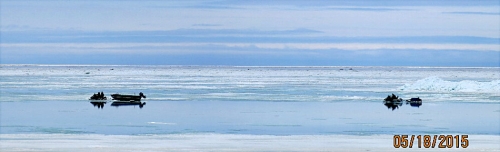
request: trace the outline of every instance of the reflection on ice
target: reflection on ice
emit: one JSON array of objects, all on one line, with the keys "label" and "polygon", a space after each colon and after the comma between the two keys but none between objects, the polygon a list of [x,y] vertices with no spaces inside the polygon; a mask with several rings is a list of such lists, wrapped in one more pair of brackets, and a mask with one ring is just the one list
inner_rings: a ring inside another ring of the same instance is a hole
[{"label": "reflection on ice", "polygon": [[98,106],[97,107],[102,109],[106,103],[106,101],[92,101],[90,102],[94,107]]},{"label": "reflection on ice", "polygon": [[410,106],[414,107],[418,107],[417,108],[421,106],[422,105],[422,101],[410,101],[405,104],[410,104]]},{"label": "reflection on ice", "polygon": [[[385,106],[389,109],[396,110],[394,109],[399,109],[399,106],[400,108],[403,104],[403,101],[385,101],[383,102]],[[415,107],[419,108],[422,104],[422,101],[406,101],[406,105],[408,105],[408,103],[411,107]]]},{"label": "reflection on ice", "polygon": [[[115,101],[111,103],[111,106],[117,107],[122,106],[140,106],[138,107],[143,108],[144,105],[146,105],[146,102],[136,101]],[[104,105],[108,102],[104,101],[91,101],[90,103],[95,107],[102,109],[104,108]]]},{"label": "reflection on ice", "polygon": [[[385,98],[383,104],[389,109],[396,110],[394,109],[399,109],[399,107],[403,105],[403,99],[396,95],[392,94],[392,96],[390,95]],[[409,103],[411,107],[417,107],[417,108],[421,106],[422,104],[422,99],[419,98],[421,97],[416,97],[418,98],[413,98],[406,100],[406,104],[408,105]]]},{"label": "reflection on ice", "polygon": [[394,109],[399,108],[400,105],[401,107],[403,102],[399,101],[384,101],[384,105],[389,109],[396,110]]},{"label": "reflection on ice", "polygon": [[122,106],[140,106],[138,107],[143,108],[144,105],[146,105],[146,102],[136,101],[115,101],[110,105],[113,106],[117,107]]}]

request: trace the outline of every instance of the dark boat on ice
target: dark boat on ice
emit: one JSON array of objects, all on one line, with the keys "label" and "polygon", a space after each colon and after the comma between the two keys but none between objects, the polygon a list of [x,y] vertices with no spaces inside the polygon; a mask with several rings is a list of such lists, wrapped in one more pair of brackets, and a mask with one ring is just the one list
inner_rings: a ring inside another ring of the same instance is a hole
[{"label": "dark boat on ice", "polygon": [[140,95],[131,95],[115,94],[111,94],[111,95],[113,99],[113,100],[124,101],[141,101],[141,98],[146,98],[142,92],[140,93],[138,94]]},{"label": "dark boat on ice", "polygon": [[[392,95],[388,95],[384,100],[384,105],[388,108],[394,110],[398,108],[403,105],[403,99],[393,94]],[[407,106],[409,103],[411,107],[420,107],[422,104],[422,98],[421,100],[418,96],[417,98],[413,98],[406,100],[405,99]]]},{"label": "dark boat on ice", "polygon": [[414,107],[418,107],[422,105],[422,98],[421,100],[418,96],[417,98],[413,98],[406,100],[407,103],[405,104],[410,104],[410,106]]},{"label": "dark boat on ice", "polygon": [[422,102],[422,101],[419,97],[417,98],[412,98],[405,101],[409,102]]},{"label": "dark boat on ice", "polygon": [[402,102],[403,100],[404,99],[400,98],[397,96],[393,94],[391,95],[393,96],[389,95],[383,100],[386,102]]},{"label": "dark boat on ice", "polygon": [[392,95],[388,95],[384,100],[384,104],[388,109],[392,109],[393,110],[397,109],[401,106],[403,105],[403,99],[393,94]]},{"label": "dark boat on ice", "polygon": [[147,103],[145,102],[141,102],[141,99],[147,97],[141,92],[140,91],[139,95],[129,95],[117,94],[113,94],[111,95],[114,101],[113,102],[111,105],[112,106],[117,106],[115,107],[122,106],[132,106],[139,105],[140,109],[141,108]]},{"label": "dark boat on ice", "polygon": [[103,92],[97,92],[99,93],[95,94],[89,98],[91,104],[95,107],[97,106],[98,108],[102,108],[105,106],[103,105],[107,103],[107,98],[104,94]]},{"label": "dark boat on ice", "polygon": [[89,99],[89,100],[94,101],[103,101],[107,100],[107,98],[104,94],[103,92],[98,92],[97,94],[93,94]]}]

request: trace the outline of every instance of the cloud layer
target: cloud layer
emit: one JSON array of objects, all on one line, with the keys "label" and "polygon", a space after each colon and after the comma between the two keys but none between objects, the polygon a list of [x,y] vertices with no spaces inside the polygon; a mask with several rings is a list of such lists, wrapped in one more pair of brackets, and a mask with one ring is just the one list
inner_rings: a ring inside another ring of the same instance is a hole
[{"label": "cloud layer", "polygon": [[[269,65],[392,65],[465,66],[500,66],[500,17],[500,1],[441,1],[433,2],[412,0],[408,1],[312,1],[292,1],[285,3],[281,1],[122,1],[21,1],[2,1],[0,23],[0,63],[5,64],[15,63],[94,64],[180,64]],[[387,56],[404,60],[382,60]]]}]

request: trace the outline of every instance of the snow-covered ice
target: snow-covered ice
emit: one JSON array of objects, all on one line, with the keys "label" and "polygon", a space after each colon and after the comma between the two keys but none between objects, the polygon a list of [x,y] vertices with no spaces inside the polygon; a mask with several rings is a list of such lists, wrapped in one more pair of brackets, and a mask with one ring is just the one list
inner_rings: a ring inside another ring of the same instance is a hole
[{"label": "snow-covered ice", "polygon": [[485,92],[490,93],[500,92],[500,80],[495,80],[484,82],[468,80],[457,81],[455,82],[451,81],[447,81],[435,76],[432,76],[419,80],[414,83],[410,84],[406,84],[398,89],[405,91],[417,91],[440,92],[472,92],[481,93]]},{"label": "snow-covered ice", "polygon": [[500,136],[486,135],[469,135],[470,147],[464,148],[439,149],[437,148],[417,148],[415,143],[412,148],[393,148],[393,135],[351,136],[353,135],[305,135],[283,136],[261,135],[212,134],[186,134],[164,135],[82,135],[60,134],[0,134],[0,150],[5,151],[61,151],[84,152],[92,151],[97,152],[120,151],[148,151],[152,152],[161,151],[404,151],[424,151],[449,150],[472,151],[499,151]]},{"label": "snow-covered ice", "polygon": [[[436,68],[428,67],[244,67],[222,66],[156,66],[74,65],[49,66],[45,65],[0,65],[0,72],[0,91],[9,96],[4,96],[0,101],[22,101],[31,100],[35,101],[58,100],[86,100],[93,92],[102,91],[106,93],[137,93],[141,91],[154,97],[148,100],[161,101],[181,100],[186,101],[221,100],[272,101],[312,101],[331,102],[351,100],[379,101],[392,92],[398,94],[405,98],[416,97],[426,97],[425,101],[498,102],[500,101],[499,87],[500,79],[500,68],[450,68],[440,67]],[[467,95],[463,96],[464,91]]]},{"label": "snow-covered ice", "polygon": [[[0,151],[369,151],[400,151],[392,146],[392,134],[470,134],[471,144],[465,151],[486,151],[499,150],[498,144],[499,140],[500,68],[459,67],[253,67],[215,66],[166,66],[106,65],[0,65]],[[108,103],[104,109],[94,108],[87,100],[94,92],[103,91],[107,95],[114,93],[136,94],[143,91],[147,97],[145,107],[110,107]],[[406,104],[395,110],[387,109],[381,101],[392,92],[403,98],[420,97],[424,104],[418,108]],[[415,148],[403,150],[420,150]]]}]

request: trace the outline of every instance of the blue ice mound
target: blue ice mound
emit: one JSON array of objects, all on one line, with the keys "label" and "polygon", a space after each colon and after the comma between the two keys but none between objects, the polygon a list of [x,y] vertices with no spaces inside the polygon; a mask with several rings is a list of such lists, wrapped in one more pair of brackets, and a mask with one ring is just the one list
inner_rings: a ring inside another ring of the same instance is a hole
[{"label": "blue ice mound", "polygon": [[403,91],[420,91],[443,92],[500,92],[500,80],[495,80],[488,82],[483,82],[467,80],[459,81],[447,81],[442,79],[438,77],[432,76],[419,80],[412,84],[406,84],[398,88]]}]

